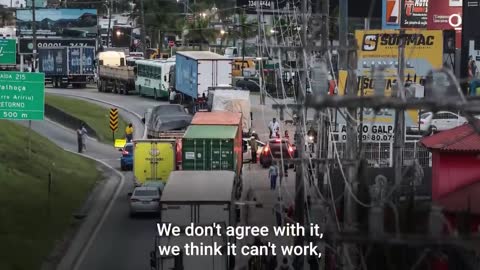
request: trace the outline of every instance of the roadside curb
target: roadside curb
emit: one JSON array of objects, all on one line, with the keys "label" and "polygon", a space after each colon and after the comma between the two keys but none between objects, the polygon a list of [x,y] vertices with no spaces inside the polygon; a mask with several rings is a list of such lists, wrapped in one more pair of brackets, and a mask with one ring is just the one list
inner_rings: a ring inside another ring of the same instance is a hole
[{"label": "roadside curb", "polygon": [[120,172],[102,160],[83,154],[77,153],[68,149],[62,149],[65,151],[76,154],[95,161],[99,164],[103,165],[106,169],[110,170],[112,174],[108,180],[100,185],[96,185],[90,196],[86,200],[84,204],[88,204],[89,202],[93,202],[93,205],[89,207],[89,210],[84,221],[82,221],[76,230],[65,253],[56,268],[58,270],[74,270],[78,269],[99,231],[106,219],[125,182],[125,176]]}]

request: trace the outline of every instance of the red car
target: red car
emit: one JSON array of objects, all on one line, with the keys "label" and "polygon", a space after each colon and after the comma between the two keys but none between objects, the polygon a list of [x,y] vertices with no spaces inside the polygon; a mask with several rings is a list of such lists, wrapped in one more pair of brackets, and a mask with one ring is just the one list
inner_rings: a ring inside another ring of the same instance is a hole
[{"label": "red car", "polygon": [[291,159],[294,157],[295,147],[286,139],[270,139],[267,144],[262,150],[260,157],[260,163],[264,168],[268,168],[272,163],[273,159]]}]

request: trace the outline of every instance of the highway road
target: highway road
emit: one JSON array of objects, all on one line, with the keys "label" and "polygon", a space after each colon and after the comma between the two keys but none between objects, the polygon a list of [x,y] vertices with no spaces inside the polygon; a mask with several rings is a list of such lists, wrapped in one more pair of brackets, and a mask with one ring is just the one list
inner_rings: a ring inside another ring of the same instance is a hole
[{"label": "highway road", "polygon": [[[128,194],[133,188],[133,176],[130,171],[125,174],[127,180],[106,219],[85,255],[77,270],[101,270],[105,269],[128,270],[150,269],[149,262],[149,253],[154,247],[154,239],[156,232],[156,217],[130,218],[128,214]],[[277,196],[281,194],[285,199],[287,204],[293,202],[294,180],[293,170],[285,181],[280,192],[269,190],[269,183],[266,170],[256,164],[244,166],[244,184],[245,190],[251,188],[258,201],[264,204],[263,208],[253,209],[249,216],[250,225],[274,225],[274,219],[272,208]],[[76,98],[92,98],[128,109],[139,115],[143,116],[144,112],[150,107],[161,104],[166,104],[166,101],[155,101],[151,99],[134,96],[127,96],[108,93],[100,93],[93,89],[58,89],[46,88],[47,93],[78,96]],[[76,146],[76,138],[74,133],[51,123],[45,126],[34,124],[33,129],[47,136],[62,146],[74,150]],[[105,161],[118,169],[120,154],[109,146],[99,144],[94,141],[87,143],[95,147],[86,147],[93,150],[86,153]],[[270,120],[276,114],[270,109],[253,106],[254,118],[254,123],[258,128],[259,133],[266,133],[265,122]],[[138,118],[130,113],[120,110],[120,114],[128,121],[133,122],[136,127],[135,137],[139,138],[142,133],[138,127],[142,125]],[[252,243],[252,239],[248,239],[239,245]],[[112,106],[94,102],[106,107]],[[246,260],[241,259],[241,265]]]}]

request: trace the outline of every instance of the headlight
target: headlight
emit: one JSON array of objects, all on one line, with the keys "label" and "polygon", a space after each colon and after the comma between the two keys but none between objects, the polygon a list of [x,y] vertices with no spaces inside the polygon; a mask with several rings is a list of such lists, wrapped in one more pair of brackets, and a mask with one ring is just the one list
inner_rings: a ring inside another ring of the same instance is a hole
[{"label": "headlight", "polygon": [[312,142],[313,142],[314,138],[313,136],[308,136],[309,141]]}]

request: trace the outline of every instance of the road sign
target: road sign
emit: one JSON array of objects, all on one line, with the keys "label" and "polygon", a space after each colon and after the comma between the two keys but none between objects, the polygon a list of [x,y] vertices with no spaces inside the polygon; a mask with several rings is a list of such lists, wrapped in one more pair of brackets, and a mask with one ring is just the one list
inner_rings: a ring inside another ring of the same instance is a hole
[{"label": "road sign", "polygon": [[168,43],[168,44],[170,47],[174,47],[175,46],[175,42],[172,40],[171,39]]},{"label": "road sign", "polygon": [[44,120],[44,92],[45,78],[44,73],[29,73],[4,71],[0,73],[0,119],[21,120]]},{"label": "road sign", "polygon": [[15,65],[16,63],[16,40],[14,39],[0,39],[0,64],[9,65]]},{"label": "road sign", "polygon": [[118,119],[118,109],[116,108],[111,108],[110,111],[110,127],[113,132],[115,132],[118,128],[119,124]]}]

